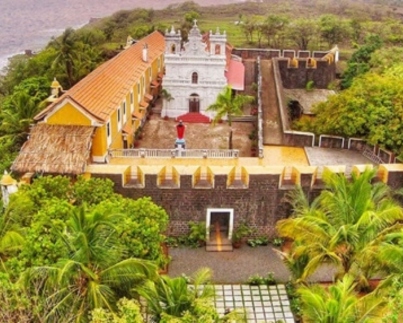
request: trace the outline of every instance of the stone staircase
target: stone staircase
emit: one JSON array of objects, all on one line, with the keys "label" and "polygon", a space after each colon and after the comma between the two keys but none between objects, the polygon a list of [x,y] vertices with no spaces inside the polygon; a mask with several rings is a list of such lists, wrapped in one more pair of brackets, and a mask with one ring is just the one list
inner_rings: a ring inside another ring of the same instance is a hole
[{"label": "stone staircase", "polygon": [[206,251],[215,252],[232,252],[233,250],[232,242],[225,236],[225,229],[221,228],[220,224],[217,221],[214,225],[213,232],[211,232],[209,241],[206,242]]},{"label": "stone staircase", "polygon": [[210,123],[210,118],[200,113],[192,112],[190,112],[177,117],[176,119],[177,121],[181,120],[182,122],[191,123]]},{"label": "stone staircase", "polygon": [[376,164],[380,164],[385,163],[380,157],[375,154],[372,150],[367,147],[365,147],[362,151],[362,155],[370,160],[374,163]]}]

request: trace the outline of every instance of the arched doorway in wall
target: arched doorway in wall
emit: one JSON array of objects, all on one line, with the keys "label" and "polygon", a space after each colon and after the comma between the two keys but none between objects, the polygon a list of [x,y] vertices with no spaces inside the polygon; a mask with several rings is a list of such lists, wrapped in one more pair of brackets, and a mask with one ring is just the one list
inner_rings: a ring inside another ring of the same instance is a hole
[{"label": "arched doorway in wall", "polygon": [[200,98],[198,94],[194,93],[190,95],[189,100],[189,112],[195,112],[199,113],[200,111]]}]

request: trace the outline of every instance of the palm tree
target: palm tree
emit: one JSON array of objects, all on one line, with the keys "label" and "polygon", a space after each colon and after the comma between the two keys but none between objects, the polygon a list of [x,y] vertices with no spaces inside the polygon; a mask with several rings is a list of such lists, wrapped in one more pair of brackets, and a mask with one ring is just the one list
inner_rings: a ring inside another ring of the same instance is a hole
[{"label": "palm tree", "polygon": [[303,321],[309,323],[359,323],[380,322],[384,314],[386,303],[385,299],[376,297],[373,293],[360,297],[355,292],[354,276],[346,275],[342,280],[331,286],[327,289],[318,285],[299,287],[298,292],[301,298],[301,309]]},{"label": "palm tree", "polygon": [[16,143],[21,144],[25,141],[29,133],[31,124],[33,123],[33,119],[36,114],[41,110],[41,106],[36,103],[36,98],[29,95],[23,92],[19,92],[13,96],[11,101],[9,105],[1,111],[0,116],[1,122],[0,130],[14,139]]},{"label": "palm tree", "polygon": [[206,111],[213,111],[216,113],[212,123],[215,124],[225,116],[228,118],[228,123],[230,127],[229,144],[229,149],[232,149],[232,116],[237,115],[242,115],[243,113],[242,107],[243,109],[244,104],[253,102],[254,97],[245,95],[234,95],[232,90],[230,86],[226,86],[222,92],[218,96],[216,102],[208,107]]},{"label": "palm tree", "polygon": [[188,283],[185,277],[179,277],[171,278],[167,276],[161,276],[156,282],[148,281],[137,289],[140,295],[146,299],[149,311],[158,322],[160,320],[163,313],[170,316],[176,317],[180,317],[187,311],[191,311],[197,299],[205,299],[212,301],[214,297],[214,290],[212,286],[208,284],[211,279],[211,270],[207,268],[202,268],[195,273],[190,281],[192,285],[188,289]]},{"label": "palm tree", "polygon": [[10,230],[3,233],[0,229],[0,262],[1,260],[3,255],[7,255],[12,252],[21,249],[21,247],[25,240],[23,236],[19,232],[14,230]]},{"label": "palm tree", "polygon": [[289,197],[294,213],[292,217],[278,222],[277,229],[281,236],[293,239],[298,246],[298,255],[304,254],[310,257],[301,279],[304,279],[310,275],[323,263],[333,263],[338,269],[338,276],[341,277],[348,273],[353,273],[366,285],[368,279],[373,274],[371,266],[367,266],[365,249],[380,236],[394,227],[395,223],[403,218],[402,208],[391,197],[390,189],[384,184],[380,182],[371,184],[377,170],[367,170],[360,174],[352,174],[350,182],[344,175],[324,172],[323,178],[327,188],[310,204],[300,187]]},{"label": "palm tree", "polygon": [[116,230],[115,224],[121,217],[110,214],[92,213],[86,214],[85,208],[81,207],[73,212],[71,217],[68,221],[65,230],[61,235],[65,244],[69,251],[68,257],[51,266],[36,267],[27,271],[23,278],[24,285],[28,287],[32,282],[42,281],[43,296],[54,305],[45,317],[48,322],[60,321],[68,313],[75,313],[74,322],[86,322],[90,311],[96,308],[105,308],[112,312],[116,311],[116,303],[118,298],[130,295],[130,290],[137,284],[147,278],[154,279],[157,275],[157,266],[149,261],[131,258],[123,260]]},{"label": "palm tree", "polygon": [[62,66],[67,77],[68,82],[70,87],[74,84],[74,70],[75,60],[79,59],[80,53],[77,44],[77,39],[75,30],[72,28],[67,28],[64,32],[60,38],[54,39],[51,45],[56,51],[55,57],[52,66],[53,69],[57,66]]},{"label": "palm tree", "polygon": [[[168,114],[167,111],[169,108],[169,103],[173,100],[174,100],[173,96],[171,94],[168,90],[164,89],[162,89],[160,93],[161,96],[164,101],[167,102],[165,109],[165,116],[169,115]],[[162,105],[165,106],[165,105],[166,104]]]}]

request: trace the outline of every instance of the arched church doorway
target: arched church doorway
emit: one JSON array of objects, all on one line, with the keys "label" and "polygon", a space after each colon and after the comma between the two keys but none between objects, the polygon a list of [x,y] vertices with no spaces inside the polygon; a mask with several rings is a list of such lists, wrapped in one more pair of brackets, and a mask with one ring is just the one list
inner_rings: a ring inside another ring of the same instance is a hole
[{"label": "arched church doorway", "polygon": [[193,93],[189,98],[189,112],[200,112],[200,99],[198,94]]}]

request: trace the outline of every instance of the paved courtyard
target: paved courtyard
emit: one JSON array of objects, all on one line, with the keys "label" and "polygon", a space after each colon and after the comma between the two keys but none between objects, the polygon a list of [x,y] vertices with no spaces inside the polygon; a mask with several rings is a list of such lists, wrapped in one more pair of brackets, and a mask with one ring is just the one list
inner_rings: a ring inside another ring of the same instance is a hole
[{"label": "paved courtyard", "polygon": [[290,307],[290,304],[285,287],[282,283],[277,285],[270,286],[262,285],[258,286],[242,285],[215,285],[216,297],[215,304],[219,314],[224,314],[226,308],[231,310],[243,308],[246,312],[248,322],[275,322],[282,319],[284,323],[295,323]]},{"label": "paved courtyard", "polygon": [[313,166],[339,165],[345,165],[347,169],[354,165],[374,164],[368,159],[359,152],[346,149],[323,148],[315,147],[305,147],[305,151],[310,165]]}]

